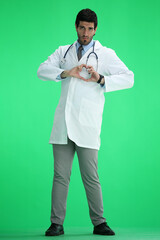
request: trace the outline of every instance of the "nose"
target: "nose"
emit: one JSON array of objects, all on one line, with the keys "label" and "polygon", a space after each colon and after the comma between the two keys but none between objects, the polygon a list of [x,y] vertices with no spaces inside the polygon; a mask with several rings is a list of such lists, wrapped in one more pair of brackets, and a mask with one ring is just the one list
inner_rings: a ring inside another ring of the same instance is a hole
[{"label": "nose", "polygon": [[88,30],[86,29],[84,29],[84,35],[87,36],[88,34]]}]

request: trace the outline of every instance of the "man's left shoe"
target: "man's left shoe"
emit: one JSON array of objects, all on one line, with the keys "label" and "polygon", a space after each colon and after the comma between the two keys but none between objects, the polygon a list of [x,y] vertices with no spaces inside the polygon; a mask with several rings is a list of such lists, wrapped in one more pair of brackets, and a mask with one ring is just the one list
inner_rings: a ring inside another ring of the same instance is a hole
[{"label": "man's left shoe", "polygon": [[63,225],[58,224],[54,223],[53,224],[52,222],[50,226],[45,233],[45,236],[58,236],[64,234],[64,232]]},{"label": "man's left shoe", "polygon": [[94,229],[93,234],[102,235],[115,235],[115,232],[108,226],[106,222],[105,222],[103,223],[102,223],[96,226],[94,226]]}]

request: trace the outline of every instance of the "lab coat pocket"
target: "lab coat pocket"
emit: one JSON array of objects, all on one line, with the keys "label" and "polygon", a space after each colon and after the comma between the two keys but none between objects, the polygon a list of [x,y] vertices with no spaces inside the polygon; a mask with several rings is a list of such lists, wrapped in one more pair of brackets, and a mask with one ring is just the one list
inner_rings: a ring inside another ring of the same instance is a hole
[{"label": "lab coat pocket", "polygon": [[99,104],[97,104],[87,99],[83,98],[81,102],[80,110],[79,115],[79,120],[81,125],[94,128],[98,130],[101,126],[102,118],[102,113],[101,113]]}]

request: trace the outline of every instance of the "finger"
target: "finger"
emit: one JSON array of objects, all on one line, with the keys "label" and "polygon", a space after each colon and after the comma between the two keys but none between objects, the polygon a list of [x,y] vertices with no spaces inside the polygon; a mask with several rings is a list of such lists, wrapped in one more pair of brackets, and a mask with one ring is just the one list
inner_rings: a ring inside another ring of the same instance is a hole
[{"label": "finger", "polygon": [[90,82],[92,80],[88,79],[87,78],[87,82]]},{"label": "finger", "polygon": [[89,69],[87,68],[93,68],[91,67],[93,66],[89,65],[85,68]]},{"label": "finger", "polygon": [[89,72],[87,73],[91,73],[89,74],[96,72],[92,69],[87,71]]},{"label": "finger", "polygon": [[78,78],[83,80],[85,81],[88,80],[84,78],[79,75],[78,74]]},{"label": "finger", "polygon": [[84,64],[79,65],[83,68],[84,67],[88,67],[86,66],[88,65]]},{"label": "finger", "polygon": [[93,67],[89,68],[86,70],[89,72],[93,71],[91,72],[95,72],[95,71]]},{"label": "finger", "polygon": [[83,65],[85,64],[83,64],[79,66],[79,71],[82,71],[82,69],[84,66]]},{"label": "finger", "polygon": [[87,65],[87,69],[93,69],[94,70],[93,66],[89,65],[88,67]]},{"label": "finger", "polygon": [[82,71],[83,66],[84,67],[86,68],[86,64],[82,64],[79,66]]},{"label": "finger", "polygon": [[93,68],[89,68],[88,70],[87,68],[87,71],[91,71],[94,72],[94,69]]},{"label": "finger", "polygon": [[82,77],[79,78],[84,81],[88,81],[89,80]]}]

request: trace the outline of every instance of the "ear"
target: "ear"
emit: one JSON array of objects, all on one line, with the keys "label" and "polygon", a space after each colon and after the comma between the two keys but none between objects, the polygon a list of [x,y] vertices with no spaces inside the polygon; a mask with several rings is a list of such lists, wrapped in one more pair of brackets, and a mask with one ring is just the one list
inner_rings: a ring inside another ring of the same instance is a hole
[{"label": "ear", "polygon": [[77,25],[75,23],[75,27],[77,31]]}]

